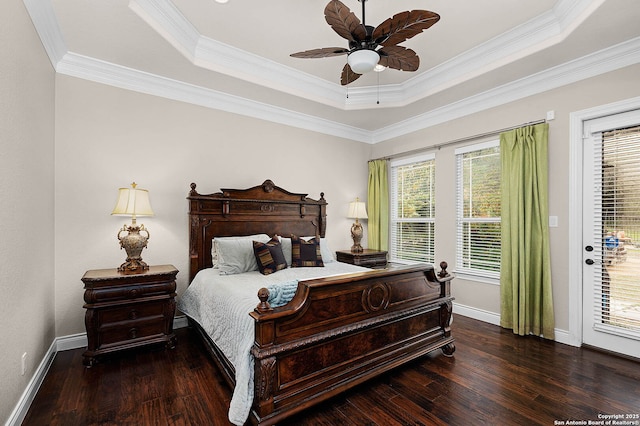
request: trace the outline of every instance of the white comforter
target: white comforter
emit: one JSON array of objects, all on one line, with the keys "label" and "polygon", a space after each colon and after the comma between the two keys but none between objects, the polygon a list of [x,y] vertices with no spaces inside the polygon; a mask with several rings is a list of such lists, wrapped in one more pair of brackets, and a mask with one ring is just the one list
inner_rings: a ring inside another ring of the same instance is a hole
[{"label": "white comforter", "polygon": [[253,358],[250,353],[254,340],[254,324],[249,314],[258,304],[257,292],[260,288],[289,283],[295,281],[367,270],[368,269],[335,261],[326,263],[324,267],[304,268],[288,268],[266,276],[255,271],[234,275],[219,275],[218,269],[208,269],[200,271],[178,301],[178,308],[189,317],[198,322],[235,368],[236,376],[236,383],[229,409],[229,420],[238,426],[245,423],[250,412],[253,398]]}]

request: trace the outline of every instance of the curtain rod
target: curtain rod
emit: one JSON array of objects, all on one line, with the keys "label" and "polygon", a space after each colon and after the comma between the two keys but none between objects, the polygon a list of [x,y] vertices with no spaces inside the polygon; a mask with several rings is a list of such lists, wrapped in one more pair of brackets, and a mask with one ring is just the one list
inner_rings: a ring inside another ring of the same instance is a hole
[{"label": "curtain rod", "polygon": [[433,150],[438,150],[443,147],[462,143],[495,135],[529,125],[533,125],[545,123],[546,119],[541,119],[522,124],[489,132],[466,137],[428,147],[420,148],[374,159],[368,161],[382,160],[383,159],[387,160]]}]

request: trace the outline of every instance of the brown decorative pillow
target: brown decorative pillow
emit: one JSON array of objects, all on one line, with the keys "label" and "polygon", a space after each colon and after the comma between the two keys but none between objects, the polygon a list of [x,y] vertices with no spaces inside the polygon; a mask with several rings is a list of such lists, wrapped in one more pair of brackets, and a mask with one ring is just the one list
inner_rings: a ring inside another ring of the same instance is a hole
[{"label": "brown decorative pillow", "polygon": [[277,236],[274,236],[271,240],[266,243],[262,243],[257,241],[253,241],[253,250],[258,266],[259,271],[264,275],[267,275],[278,271],[287,268],[287,264],[283,253],[281,244]]},{"label": "brown decorative pillow", "polygon": [[324,266],[321,253],[320,245],[320,241],[317,237],[307,241],[293,235],[291,236],[292,252],[292,267],[322,267]]}]

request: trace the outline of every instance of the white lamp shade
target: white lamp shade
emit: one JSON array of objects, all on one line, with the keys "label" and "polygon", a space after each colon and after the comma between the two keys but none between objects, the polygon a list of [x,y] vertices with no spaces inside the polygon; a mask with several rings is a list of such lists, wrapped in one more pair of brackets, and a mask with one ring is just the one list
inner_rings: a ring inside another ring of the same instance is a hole
[{"label": "white lamp shade", "polygon": [[359,219],[368,219],[365,203],[360,201],[356,201],[349,204],[348,218]]},{"label": "white lamp shade", "polygon": [[132,188],[119,188],[118,198],[115,206],[111,214],[119,216],[153,216],[154,214],[150,204],[148,191],[144,189],[137,189],[133,183]]},{"label": "white lamp shade", "polygon": [[353,71],[358,74],[363,74],[372,71],[378,63],[380,59],[379,55],[376,51],[367,49],[361,49],[350,53],[347,59],[348,63]]}]

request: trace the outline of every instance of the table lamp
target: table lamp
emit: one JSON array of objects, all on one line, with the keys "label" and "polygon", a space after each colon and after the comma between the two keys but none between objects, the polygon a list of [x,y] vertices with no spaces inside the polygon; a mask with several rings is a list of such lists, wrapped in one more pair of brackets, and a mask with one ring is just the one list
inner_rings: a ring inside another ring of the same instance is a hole
[{"label": "table lamp", "polygon": [[359,221],[359,219],[366,219],[368,218],[366,210],[365,203],[360,201],[356,197],[356,201],[349,204],[348,216],[346,217],[356,219],[351,228],[351,236],[353,240],[354,244],[351,248],[351,252],[356,253],[360,253],[364,251],[360,243],[363,235],[363,230],[362,225]]},{"label": "table lamp", "polygon": [[[154,214],[150,204],[148,190],[137,188],[137,184],[133,182],[130,188],[119,188],[118,198],[115,206],[111,214],[117,216],[130,216],[132,220],[131,226],[124,225],[118,232],[117,237],[120,242],[121,249],[124,248],[127,254],[127,259],[118,269],[120,272],[133,274],[137,273],[141,273],[148,269],[148,265],[142,260],[141,255],[142,250],[146,247],[150,234],[143,224],[137,226],[136,219],[139,216],[153,216]],[[126,231],[127,235],[121,235]],[[143,231],[146,235],[141,234]]]}]

